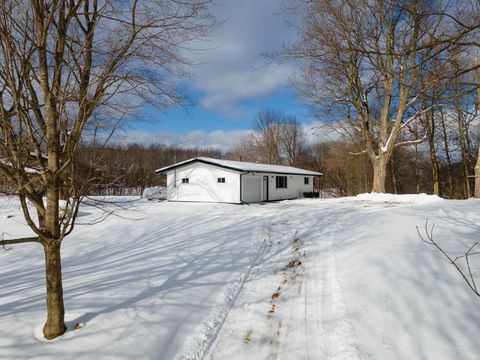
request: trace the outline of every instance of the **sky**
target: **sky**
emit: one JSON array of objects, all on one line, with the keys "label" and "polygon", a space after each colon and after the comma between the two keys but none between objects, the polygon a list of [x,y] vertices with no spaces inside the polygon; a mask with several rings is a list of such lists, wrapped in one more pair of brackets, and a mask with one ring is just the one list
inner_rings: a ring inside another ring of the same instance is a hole
[{"label": "sky", "polygon": [[251,126],[256,113],[261,109],[270,108],[279,110],[288,115],[296,115],[305,126],[308,138],[312,119],[292,88],[291,81],[299,71],[295,64],[278,64],[263,54],[279,51],[283,44],[291,43],[296,37],[295,29],[288,26],[278,0],[218,0],[213,9],[214,15],[222,24],[209,39],[207,45],[208,50],[196,52],[192,59],[195,64],[190,70],[191,76],[180,85],[193,105],[187,108],[178,108],[163,112],[151,106],[146,106],[141,112],[141,116],[144,121],[136,122],[121,134],[122,141],[147,144],[156,142],[187,147],[195,146],[204,147],[216,147],[226,151],[246,133]]}]

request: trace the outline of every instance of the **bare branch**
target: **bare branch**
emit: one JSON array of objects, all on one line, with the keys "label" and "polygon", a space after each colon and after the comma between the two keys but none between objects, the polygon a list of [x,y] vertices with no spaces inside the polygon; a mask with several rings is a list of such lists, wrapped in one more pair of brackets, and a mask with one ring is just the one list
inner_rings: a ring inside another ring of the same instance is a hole
[{"label": "bare branch", "polygon": [[[464,255],[453,258],[434,240],[433,232],[435,225],[434,223],[429,229],[428,218],[425,222],[423,236],[418,227],[416,227],[418,235],[423,242],[427,244],[432,245],[443,254],[454,267],[458,273],[459,273],[470,289],[474,292],[476,296],[480,297],[480,293],[477,288],[471,269],[470,265],[469,258],[472,254],[471,252],[478,243],[476,243],[470,247],[468,251]],[[460,268],[456,261],[465,257],[468,271],[467,275],[464,270]]]},{"label": "bare branch", "polygon": [[427,139],[426,135],[425,137],[424,137],[420,139],[411,140],[400,142],[395,144],[395,147],[398,147],[407,146],[420,144],[426,141]]},{"label": "bare branch", "polygon": [[4,240],[2,234],[2,237],[0,239],[0,246],[4,247],[6,246],[18,244],[27,243],[41,243],[41,241],[39,237],[27,237],[23,238],[11,239]]}]

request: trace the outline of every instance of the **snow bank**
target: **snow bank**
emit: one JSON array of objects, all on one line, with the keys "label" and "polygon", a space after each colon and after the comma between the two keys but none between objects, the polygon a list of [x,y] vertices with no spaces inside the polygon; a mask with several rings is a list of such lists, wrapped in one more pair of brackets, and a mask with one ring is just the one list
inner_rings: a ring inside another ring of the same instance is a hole
[{"label": "snow bank", "polygon": [[166,187],[154,186],[156,187],[151,187],[145,188],[143,192],[142,197],[149,199],[166,199],[167,194],[166,193]]},{"label": "snow bank", "polygon": [[385,193],[364,193],[356,196],[351,199],[361,201],[384,202],[402,203],[415,204],[425,204],[437,201],[444,200],[437,195],[417,194],[401,194],[401,195]]}]

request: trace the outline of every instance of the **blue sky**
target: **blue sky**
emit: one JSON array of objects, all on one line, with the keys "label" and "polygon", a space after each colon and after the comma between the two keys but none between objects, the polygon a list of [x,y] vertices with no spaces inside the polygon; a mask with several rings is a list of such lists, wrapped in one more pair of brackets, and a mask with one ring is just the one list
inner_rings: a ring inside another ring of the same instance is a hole
[{"label": "blue sky", "polygon": [[264,108],[273,108],[281,111],[287,114],[296,115],[303,118],[307,113],[298,99],[295,92],[286,86],[282,87],[265,96],[244,101],[239,104],[237,110],[238,114],[230,116],[214,109],[208,109],[198,104],[200,97],[195,98],[195,105],[187,107],[180,107],[164,112],[160,111],[152,106],[147,106],[143,109],[142,114],[143,121],[135,124],[135,128],[145,130],[159,131],[159,130],[183,133],[197,129],[201,129],[207,131],[212,131],[220,129],[227,130],[236,130],[249,129],[253,118],[258,110]]},{"label": "blue sky", "polygon": [[192,62],[197,64],[190,69],[191,77],[179,85],[195,105],[191,107],[174,109],[163,113],[148,105],[140,112],[145,121],[135,123],[133,127],[123,134],[124,140],[146,143],[157,142],[169,144],[182,143],[186,146],[216,146],[225,150],[239,139],[251,126],[255,114],[260,110],[266,108],[273,108],[290,115],[297,115],[300,121],[307,123],[311,120],[290,85],[292,80],[299,72],[295,64],[278,64],[262,55],[280,50],[283,44],[291,43],[296,37],[296,31],[287,25],[278,0],[218,0],[214,10],[217,19],[224,22],[211,38],[200,46],[208,49],[191,55]]}]

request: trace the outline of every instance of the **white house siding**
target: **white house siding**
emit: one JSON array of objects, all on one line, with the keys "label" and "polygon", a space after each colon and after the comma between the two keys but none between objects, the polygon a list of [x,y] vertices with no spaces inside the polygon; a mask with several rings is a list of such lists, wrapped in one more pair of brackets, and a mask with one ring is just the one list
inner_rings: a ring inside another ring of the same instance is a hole
[{"label": "white house siding", "polygon": [[[254,174],[246,174],[242,176],[242,200],[245,202],[260,202],[266,199],[265,189],[263,183],[264,176],[268,177],[268,201],[277,200],[299,198],[303,197],[304,192],[313,192],[313,176],[294,175],[265,173],[256,173]],[[276,176],[287,176],[287,188],[276,188]],[[305,176],[309,178],[309,183],[305,186],[304,181]]]},{"label": "white house siding", "polygon": [[[221,168],[200,162],[196,162],[168,171],[167,176],[167,199],[171,201],[187,201],[210,202],[240,203],[240,176],[239,172]],[[217,178],[225,178],[225,183],[218,183]],[[182,183],[182,178],[188,178],[190,183]]]}]

